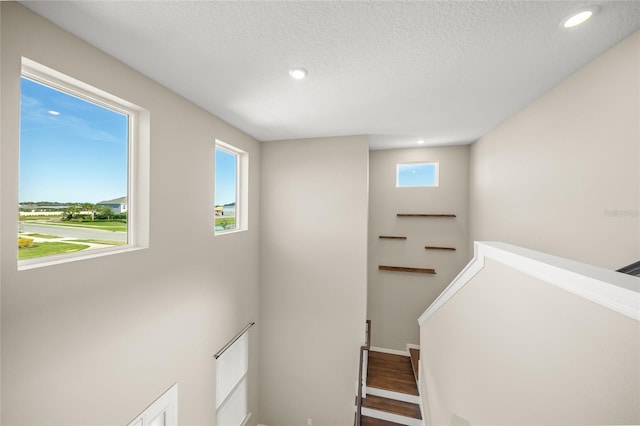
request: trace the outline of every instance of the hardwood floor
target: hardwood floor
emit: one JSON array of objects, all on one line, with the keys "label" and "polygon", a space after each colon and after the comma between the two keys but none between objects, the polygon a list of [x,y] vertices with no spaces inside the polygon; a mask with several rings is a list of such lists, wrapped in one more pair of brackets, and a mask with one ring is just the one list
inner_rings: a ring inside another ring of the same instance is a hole
[{"label": "hardwood floor", "polygon": [[418,419],[422,419],[420,407],[416,404],[385,398],[373,395],[367,395],[367,397],[363,399],[363,407],[391,413],[413,418]]},{"label": "hardwood floor", "polygon": [[418,391],[412,368],[410,357],[371,351],[369,355],[367,375],[367,386],[417,396]]},{"label": "hardwood floor", "polygon": [[[411,357],[374,351],[369,352],[367,372],[367,387],[390,391],[409,395],[418,396],[418,389],[414,375],[418,365],[419,350],[410,350]],[[391,413],[418,421],[422,420],[419,404],[410,403],[369,394],[363,400],[363,408],[369,409],[366,414],[383,417],[385,413]],[[366,416],[362,416],[362,426],[401,426],[401,424]],[[408,420],[398,420],[403,417],[398,417],[396,421],[402,421],[402,424],[413,424]],[[386,395],[393,398],[392,394]]]}]

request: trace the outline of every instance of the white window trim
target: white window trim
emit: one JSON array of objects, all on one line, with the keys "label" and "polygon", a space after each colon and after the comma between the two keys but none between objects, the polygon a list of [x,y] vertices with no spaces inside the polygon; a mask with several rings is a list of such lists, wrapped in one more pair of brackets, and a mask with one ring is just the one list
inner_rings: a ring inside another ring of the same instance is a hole
[{"label": "white window trim", "polygon": [[[439,187],[439,161],[421,161],[419,162],[405,162],[396,164],[396,188],[430,188]],[[400,169],[401,166],[419,166],[422,165],[435,165],[435,177],[433,185],[400,185],[399,179]]]},{"label": "white window trim", "polygon": [[[236,156],[236,204],[235,208],[236,220],[236,225],[235,229],[216,231],[214,219],[214,235],[224,235],[231,234],[248,230],[248,183],[249,157],[247,152],[220,140],[216,139],[214,149],[214,166],[215,164],[215,151],[219,149],[223,151],[227,152]],[[214,187],[214,200],[213,204],[215,205],[215,184]],[[214,182],[215,180],[215,171],[214,173]]]},{"label": "white window trim", "polygon": [[127,226],[128,240],[127,245],[44,257],[22,260],[18,260],[18,270],[25,270],[114,254],[135,251],[149,247],[149,219],[150,203],[149,199],[150,177],[150,115],[149,111],[134,104],[27,58],[22,57],[21,76],[25,77],[126,115],[129,117],[128,174],[127,206],[128,210]]}]

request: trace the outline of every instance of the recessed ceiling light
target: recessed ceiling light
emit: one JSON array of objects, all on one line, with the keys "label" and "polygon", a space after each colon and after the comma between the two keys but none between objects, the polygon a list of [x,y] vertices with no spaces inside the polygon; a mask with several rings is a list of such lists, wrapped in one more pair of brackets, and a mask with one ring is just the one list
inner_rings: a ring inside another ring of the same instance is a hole
[{"label": "recessed ceiling light", "polygon": [[565,28],[572,28],[577,26],[585,22],[590,19],[594,15],[594,11],[590,9],[586,10],[583,10],[571,16],[564,21],[563,26]]},{"label": "recessed ceiling light", "polygon": [[292,78],[300,80],[305,78],[307,75],[307,70],[303,68],[293,68],[289,70],[289,74]]},{"label": "recessed ceiling light", "polygon": [[421,144],[420,145],[425,143],[425,140],[421,140],[423,139],[419,140],[418,139],[417,144]]}]

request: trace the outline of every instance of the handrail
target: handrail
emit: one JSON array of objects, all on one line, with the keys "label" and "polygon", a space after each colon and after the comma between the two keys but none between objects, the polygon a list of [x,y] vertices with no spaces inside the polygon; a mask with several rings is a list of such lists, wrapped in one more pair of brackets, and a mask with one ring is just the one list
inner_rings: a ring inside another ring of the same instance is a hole
[{"label": "handrail", "polygon": [[363,371],[364,355],[364,351],[369,351],[371,343],[371,320],[366,320],[367,329],[366,330],[366,344],[360,347],[359,364],[358,391],[356,409],[356,419],[355,426],[361,426],[362,422],[362,417],[361,413],[362,405],[362,387]]},{"label": "handrail", "polygon": [[214,358],[217,359],[234,343],[255,324],[255,322],[251,322],[246,326],[237,334],[226,344],[214,355]]}]

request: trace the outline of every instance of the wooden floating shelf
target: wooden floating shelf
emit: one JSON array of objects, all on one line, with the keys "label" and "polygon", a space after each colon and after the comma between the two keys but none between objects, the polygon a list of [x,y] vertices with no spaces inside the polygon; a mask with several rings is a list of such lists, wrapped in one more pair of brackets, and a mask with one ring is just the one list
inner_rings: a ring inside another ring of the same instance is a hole
[{"label": "wooden floating shelf", "polygon": [[389,271],[404,272],[418,273],[429,274],[436,274],[435,269],[427,268],[402,267],[398,266],[393,266],[379,265],[379,270]]},{"label": "wooden floating shelf", "polygon": [[450,218],[454,218],[457,216],[454,214],[407,214],[399,213],[398,212],[397,217],[429,217]]},{"label": "wooden floating shelf", "polygon": [[447,247],[429,246],[425,246],[425,249],[430,250],[439,250],[454,251],[457,249],[452,247]]},{"label": "wooden floating shelf", "polygon": [[382,236],[382,235],[378,237],[381,239],[398,239],[405,240],[408,238],[405,236]]}]

